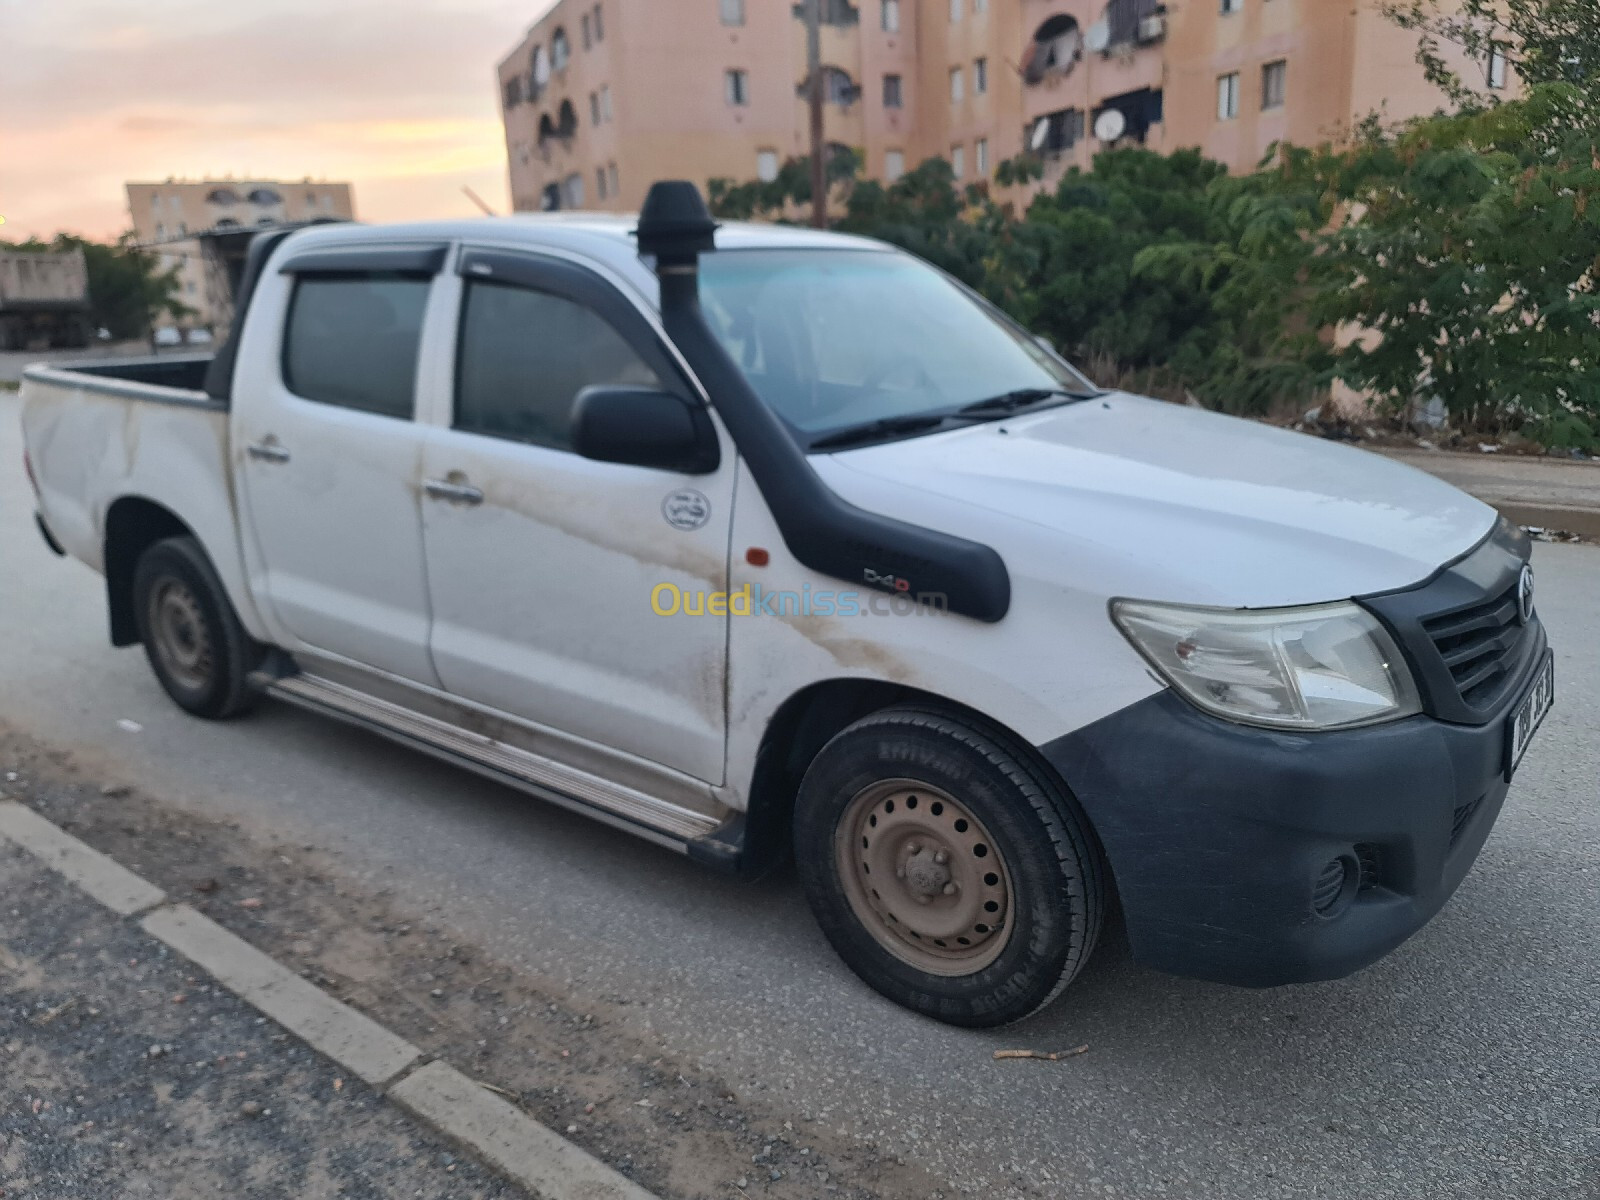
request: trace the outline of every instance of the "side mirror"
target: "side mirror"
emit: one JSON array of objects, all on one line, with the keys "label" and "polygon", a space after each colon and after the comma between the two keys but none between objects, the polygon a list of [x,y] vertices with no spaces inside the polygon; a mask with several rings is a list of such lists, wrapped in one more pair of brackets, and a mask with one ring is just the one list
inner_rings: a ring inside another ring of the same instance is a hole
[{"label": "side mirror", "polygon": [[593,460],[692,474],[705,474],[717,470],[721,453],[712,423],[704,409],[666,391],[622,386],[591,386],[580,391],[574,402],[571,438],[574,452]]}]

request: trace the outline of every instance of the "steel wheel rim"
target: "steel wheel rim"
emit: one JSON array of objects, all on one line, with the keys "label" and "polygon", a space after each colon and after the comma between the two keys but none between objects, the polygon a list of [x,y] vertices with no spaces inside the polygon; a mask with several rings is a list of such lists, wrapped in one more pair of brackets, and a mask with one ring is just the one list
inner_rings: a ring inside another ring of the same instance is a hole
[{"label": "steel wheel rim", "polygon": [[203,612],[194,591],[181,580],[166,577],[152,589],[148,607],[149,624],[154,649],[168,675],[183,688],[201,690],[210,684],[214,669],[214,652]]},{"label": "steel wheel rim", "polygon": [[836,869],[856,918],[882,947],[918,970],[946,977],[970,975],[992,964],[1004,950],[1011,937],[1011,885],[1008,869],[989,832],[967,807],[941,789],[912,780],[896,779],[874,783],[853,796],[838,824],[835,841]]}]

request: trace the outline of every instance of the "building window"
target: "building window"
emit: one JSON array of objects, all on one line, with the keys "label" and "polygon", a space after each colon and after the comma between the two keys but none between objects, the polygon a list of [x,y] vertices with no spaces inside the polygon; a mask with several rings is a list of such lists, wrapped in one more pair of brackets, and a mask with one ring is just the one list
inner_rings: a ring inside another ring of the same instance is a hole
[{"label": "building window", "polygon": [[952,23],[960,22],[962,16],[963,0],[949,0],[949,18]]},{"label": "building window", "polygon": [[591,116],[591,123],[597,125],[601,123],[601,117],[599,97],[598,93],[592,92],[589,97]]},{"label": "building window", "polygon": [[949,75],[949,95],[951,103],[960,103],[964,97],[964,75],[961,67],[951,68]]},{"label": "building window", "polygon": [[885,108],[898,109],[903,106],[903,90],[902,77],[897,74],[889,74],[884,76],[883,83],[883,103]]},{"label": "building window", "polygon": [[590,50],[592,43],[592,17],[590,13],[584,13],[581,18],[581,42],[584,50]]},{"label": "building window", "polygon": [[620,196],[618,168],[616,162],[611,162],[607,167],[609,190],[613,198]]},{"label": "building window", "polygon": [[1287,64],[1285,60],[1278,60],[1264,65],[1262,69],[1262,110],[1269,110],[1283,107],[1286,99],[1286,84]]},{"label": "building window", "polygon": [[725,72],[725,99],[727,104],[731,106],[746,106],[748,102],[748,75],[746,71],[741,69],[730,69]]},{"label": "building window", "polygon": [[766,183],[774,182],[778,177],[780,165],[778,151],[769,149],[758,150],[757,163],[757,176],[760,181]]},{"label": "building window", "polygon": [[504,108],[509,109],[514,108],[522,102],[523,92],[523,76],[519,74],[504,82]]},{"label": "building window", "polygon": [[[158,222],[155,226],[155,237],[158,241],[166,239],[166,229],[164,225]],[[31,263],[27,263],[24,259],[25,264],[31,266]]]},{"label": "building window", "polygon": [[987,12],[989,7],[989,0],[973,0],[973,11],[977,14],[982,14]]},{"label": "building window", "polygon": [[551,38],[550,49],[551,64],[554,71],[560,72],[565,70],[570,59],[570,44],[564,29],[557,29]]},{"label": "building window", "polygon": [[530,102],[537,101],[548,84],[550,71],[549,61],[544,45],[539,45],[534,48],[530,56],[530,72],[527,97]]},{"label": "building window", "polygon": [[857,97],[858,90],[848,73],[841,69],[833,66],[825,66],[823,70],[823,83],[825,100],[830,103],[845,107],[851,105]]},{"label": "building window", "polygon": [[611,95],[608,85],[602,85],[599,91],[601,116],[602,123],[609,123],[612,119],[612,108]]},{"label": "building window", "polygon": [[607,173],[603,166],[596,169],[597,198],[602,201],[608,199]]},{"label": "building window", "polygon": [[597,43],[603,41],[604,37],[604,30],[602,12],[602,5],[596,4],[593,10],[593,24],[594,38]]},{"label": "building window", "polygon": [[1489,51],[1486,67],[1486,82],[1488,87],[1495,90],[1500,90],[1506,87],[1508,61],[1505,49],[1497,44],[1492,44]]},{"label": "building window", "polygon": [[886,152],[885,159],[885,177],[888,182],[893,183],[903,176],[905,172],[904,152],[899,150],[891,150]]},{"label": "building window", "polygon": [[1243,5],[1243,0],[1220,0],[1220,11],[1222,15],[1229,15],[1242,11]]},{"label": "building window", "polygon": [[981,95],[987,93],[988,88],[987,65],[987,57],[975,59],[973,66],[973,86],[974,94]]},{"label": "building window", "polygon": [[987,178],[989,171],[989,144],[987,138],[980,138],[975,145],[975,167],[978,177]]},{"label": "building window", "polygon": [[743,26],[746,21],[745,5],[744,0],[720,0],[721,21],[724,26]]},{"label": "building window", "polygon": [[1217,89],[1217,116],[1219,120],[1230,120],[1237,117],[1239,110],[1240,76],[1236,71],[1219,77]]},{"label": "building window", "polygon": [[950,159],[954,178],[961,179],[965,177],[965,150],[963,145],[956,145],[951,148]]},{"label": "building window", "polygon": [[581,174],[574,173],[567,178],[564,185],[565,202],[568,207],[577,209],[583,207],[585,202],[585,187],[584,180]]},{"label": "building window", "polygon": [[889,33],[898,33],[900,29],[900,0],[882,0],[881,17],[882,31]]}]

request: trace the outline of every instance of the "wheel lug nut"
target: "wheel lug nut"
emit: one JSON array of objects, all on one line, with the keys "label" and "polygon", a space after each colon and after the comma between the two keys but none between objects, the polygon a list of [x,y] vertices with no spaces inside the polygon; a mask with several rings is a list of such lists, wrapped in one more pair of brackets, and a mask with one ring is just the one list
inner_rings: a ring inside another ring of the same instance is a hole
[{"label": "wheel lug nut", "polygon": [[914,856],[921,852],[921,843],[913,842],[907,846],[907,853]]},{"label": "wheel lug nut", "polygon": [[904,879],[906,876],[906,872],[904,867],[897,868],[896,874],[897,878]]},{"label": "wheel lug nut", "polygon": [[935,855],[935,862],[942,865],[948,862],[949,858],[949,854],[946,850],[940,849]]},{"label": "wheel lug nut", "polygon": [[942,890],[944,895],[953,895],[958,890],[957,886],[953,881],[945,884]]}]

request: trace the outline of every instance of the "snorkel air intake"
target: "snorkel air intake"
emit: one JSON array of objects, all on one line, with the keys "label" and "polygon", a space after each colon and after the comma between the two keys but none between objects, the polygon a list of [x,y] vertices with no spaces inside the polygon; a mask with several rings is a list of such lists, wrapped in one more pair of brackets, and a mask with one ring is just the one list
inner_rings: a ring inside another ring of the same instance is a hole
[{"label": "snorkel air intake", "polygon": [[943,594],[950,611],[992,623],[1004,618],[1010,604],[1010,578],[1002,558],[986,545],[868,512],[845,501],[824,484],[783,421],[760,399],[707,324],[700,306],[698,265],[701,254],[715,251],[715,223],[694,184],[682,181],[657,182],[648,193],[636,232],[641,255],[654,257],[660,285],[662,322],[668,335],[699,378],[760,489],[792,555],[808,568],[854,585],[911,596]]}]

